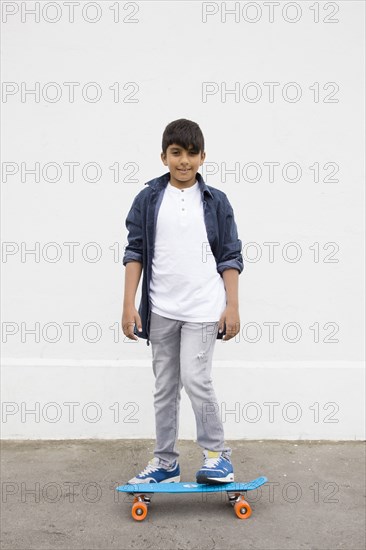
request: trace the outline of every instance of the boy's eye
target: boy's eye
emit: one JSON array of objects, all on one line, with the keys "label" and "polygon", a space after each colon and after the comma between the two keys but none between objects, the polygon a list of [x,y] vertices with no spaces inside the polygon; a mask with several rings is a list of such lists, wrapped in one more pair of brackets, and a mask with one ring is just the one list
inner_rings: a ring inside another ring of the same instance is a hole
[{"label": "boy's eye", "polygon": [[[180,155],[181,153],[182,152],[175,150],[177,151],[172,151],[171,154],[174,155]],[[193,151],[189,151],[188,153],[192,156],[197,156],[195,155],[199,154]]]}]

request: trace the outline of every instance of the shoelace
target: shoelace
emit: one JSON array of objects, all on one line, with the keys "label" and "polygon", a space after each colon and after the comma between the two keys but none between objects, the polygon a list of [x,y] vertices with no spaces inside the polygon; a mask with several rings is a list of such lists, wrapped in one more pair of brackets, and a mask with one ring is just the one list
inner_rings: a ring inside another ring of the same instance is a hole
[{"label": "shoelace", "polygon": [[218,463],[221,457],[219,456],[220,457],[206,458],[204,462],[204,467],[209,467],[209,468],[217,466]]},{"label": "shoelace", "polygon": [[146,468],[138,475],[143,476],[145,475],[153,472],[158,470],[158,466],[155,465],[153,461],[154,460],[150,460]]}]

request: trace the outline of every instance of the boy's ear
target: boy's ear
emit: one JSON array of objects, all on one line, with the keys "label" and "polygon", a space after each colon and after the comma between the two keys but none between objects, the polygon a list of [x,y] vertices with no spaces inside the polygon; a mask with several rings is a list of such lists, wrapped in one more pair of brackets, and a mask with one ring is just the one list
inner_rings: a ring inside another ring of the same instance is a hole
[{"label": "boy's ear", "polygon": [[165,155],[162,151],[161,155],[161,159],[164,165],[167,166],[166,153]]},{"label": "boy's ear", "polygon": [[206,153],[204,152],[202,152],[201,155],[201,160],[200,165],[202,165],[206,157]]}]

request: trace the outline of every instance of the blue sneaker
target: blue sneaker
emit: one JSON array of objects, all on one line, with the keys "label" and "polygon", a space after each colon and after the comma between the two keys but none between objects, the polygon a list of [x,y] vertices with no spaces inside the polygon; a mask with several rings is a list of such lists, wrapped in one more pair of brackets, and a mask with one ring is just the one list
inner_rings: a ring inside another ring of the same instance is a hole
[{"label": "blue sneaker", "polygon": [[146,468],[140,473],[135,477],[128,481],[128,484],[155,483],[163,483],[180,482],[180,468],[178,462],[175,460],[171,466],[167,468],[160,465],[160,458],[155,457],[151,460],[150,460]]},{"label": "blue sneaker", "polygon": [[234,482],[234,477],[233,466],[230,460],[229,456],[225,455],[225,453],[205,450],[203,451],[204,461],[202,468],[196,473],[196,482],[202,484],[213,484]]}]

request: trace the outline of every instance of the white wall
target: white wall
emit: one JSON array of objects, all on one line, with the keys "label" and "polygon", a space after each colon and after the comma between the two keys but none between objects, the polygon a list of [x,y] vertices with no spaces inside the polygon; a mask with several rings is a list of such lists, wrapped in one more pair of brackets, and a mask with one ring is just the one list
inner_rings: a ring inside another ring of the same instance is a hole
[{"label": "white wall", "polygon": [[[76,361],[39,359],[35,361],[11,361],[3,371],[3,394],[8,398],[3,401],[2,438],[72,439],[83,438],[154,438],[153,375],[149,361],[133,360]],[[223,422],[227,439],[328,439],[336,440],[363,439],[365,411],[363,405],[365,380],[362,365],[355,362],[339,362],[303,361],[299,362],[235,361],[215,361],[213,372],[213,378],[218,399],[220,416]],[[187,396],[183,389],[179,433],[180,439],[196,439],[195,419]],[[206,420],[213,411],[212,405],[208,402],[203,404],[202,415]]]},{"label": "white wall", "polygon": [[[133,199],[148,180],[167,171],[160,161],[162,131],[169,122],[182,116],[199,122],[205,136],[207,157],[202,173],[207,183],[226,192],[233,206],[243,249],[245,268],[240,277],[241,333],[229,343],[216,342],[213,371],[227,438],[364,439],[364,235],[364,174],[362,165],[364,146],[364,2],[279,2],[272,19],[268,2],[227,2],[225,7],[238,10],[225,20],[224,2],[120,2],[120,22],[113,23],[113,1],[76,5],[73,24],[65,2],[39,3],[39,22],[28,11],[38,8],[36,2],[2,2],[3,89],[2,208],[2,380],[2,438],[154,437],[152,351],[145,341],[127,342],[119,327],[124,283],[123,250],[128,238],[124,222]],[[194,415],[184,394],[180,437],[195,438]],[[74,102],[68,97],[70,82],[77,82]],[[87,101],[95,91],[94,82],[102,96],[97,102]],[[75,402],[75,421],[69,420],[70,402]],[[114,102],[115,83],[119,83],[120,101]],[[39,86],[39,97],[23,93]],[[39,163],[39,178],[28,172]],[[78,162],[72,179],[67,166]],[[26,410],[39,409],[39,421]],[[112,417],[118,401],[120,421]],[[119,181],[115,181],[113,167],[119,166]],[[93,404],[100,417],[92,423]],[[277,163],[272,179],[268,163]],[[72,259],[69,243],[76,243]],[[274,98],[268,94],[273,82]]]}]

